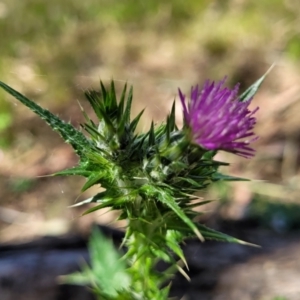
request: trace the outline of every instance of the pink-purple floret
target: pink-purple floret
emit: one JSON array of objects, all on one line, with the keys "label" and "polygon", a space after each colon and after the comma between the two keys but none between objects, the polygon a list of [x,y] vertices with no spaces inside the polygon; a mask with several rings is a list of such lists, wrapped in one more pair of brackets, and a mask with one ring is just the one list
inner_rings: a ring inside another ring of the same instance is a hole
[{"label": "pink-purple floret", "polygon": [[193,142],[208,150],[222,150],[234,153],[247,158],[254,156],[255,151],[248,145],[252,142],[257,139],[253,131],[257,119],[253,116],[258,109],[258,107],[251,112],[248,108],[251,101],[241,102],[238,97],[239,84],[237,84],[233,90],[223,86],[226,78],[216,84],[207,80],[201,91],[198,86],[192,87],[191,92],[190,101],[186,105],[185,96],[179,88],[179,94],[183,109],[184,117],[186,124],[191,128]]}]

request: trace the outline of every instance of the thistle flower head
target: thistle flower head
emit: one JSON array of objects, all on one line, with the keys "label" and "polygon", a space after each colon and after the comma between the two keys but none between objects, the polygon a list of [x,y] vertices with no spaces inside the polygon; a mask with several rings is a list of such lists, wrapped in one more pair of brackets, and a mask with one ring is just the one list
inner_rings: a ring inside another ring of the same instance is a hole
[{"label": "thistle flower head", "polygon": [[191,88],[190,102],[186,105],[185,96],[179,88],[179,94],[183,109],[185,124],[191,129],[192,142],[195,143],[208,150],[222,150],[240,155],[248,158],[253,156],[255,151],[248,145],[252,142],[257,139],[253,131],[254,126],[256,123],[256,118],[253,116],[258,109],[258,107],[251,112],[248,108],[251,101],[241,102],[238,96],[239,85],[238,84],[231,90],[223,86],[226,78],[218,83],[206,81],[201,91],[198,86]]}]

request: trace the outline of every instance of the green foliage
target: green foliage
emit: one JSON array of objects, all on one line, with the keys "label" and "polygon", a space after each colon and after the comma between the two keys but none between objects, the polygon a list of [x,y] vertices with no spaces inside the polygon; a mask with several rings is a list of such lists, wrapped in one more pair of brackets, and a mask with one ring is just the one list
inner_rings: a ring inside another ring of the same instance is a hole
[{"label": "green foliage", "polygon": [[83,266],[83,271],[62,277],[62,282],[66,283],[82,285],[86,285],[92,288],[93,292],[101,298],[98,299],[111,299],[111,298],[123,300],[130,299],[123,296],[119,297],[120,293],[129,289],[130,283],[130,278],[126,271],[126,265],[117,252],[113,244],[101,234],[98,230],[94,230],[91,236],[89,247],[90,251],[90,266],[86,265]]},{"label": "green foliage", "polygon": [[274,64],[273,64],[262,77],[261,77],[252,85],[241,95],[238,97],[240,97],[240,101],[245,102],[250,101],[254,96],[257,92],[263,82],[269,73],[270,73],[274,66]]},{"label": "green foliage", "polygon": [[[161,288],[165,281],[170,278],[172,272],[158,273],[154,268],[159,259],[171,264],[171,270],[177,269],[183,273],[177,258],[185,262],[184,256],[179,244],[186,238],[197,235],[200,240],[208,239],[245,244],[247,243],[211,229],[194,221],[199,214],[195,209],[211,201],[196,201],[195,192],[203,189],[213,182],[222,181],[245,180],[245,179],[220,174],[217,168],[229,164],[213,160],[217,151],[208,151],[190,141],[190,128],[185,124],[180,130],[175,124],[175,102],[165,122],[156,127],[153,122],[146,133],[136,133],[135,130],[142,115],[143,110],[131,121],[131,108],[133,96],[132,87],[127,92],[127,85],[124,86],[120,99],[117,99],[114,82],[107,89],[101,81],[99,91],[91,90],[85,93],[86,98],[98,118],[97,124],[83,111],[85,122],[81,126],[89,136],[87,137],[80,131],[30,100],[4,83],[0,82],[2,88],[38,115],[70,145],[78,155],[80,160],[77,166],[57,173],[54,175],[80,175],[86,178],[82,192],[94,185],[100,185],[104,190],[81,204],[93,202],[97,204],[84,213],[87,214],[103,208],[121,211],[120,219],[127,219],[128,223],[124,243],[128,249],[123,258],[128,264],[126,269],[109,243],[103,241],[103,237],[98,233],[94,233],[90,247],[92,269],[86,266],[81,274],[76,274],[68,277],[71,282],[91,285],[95,293],[105,299],[166,299],[169,287]],[[241,96],[241,101],[248,101],[256,92],[266,75],[264,75]]]}]

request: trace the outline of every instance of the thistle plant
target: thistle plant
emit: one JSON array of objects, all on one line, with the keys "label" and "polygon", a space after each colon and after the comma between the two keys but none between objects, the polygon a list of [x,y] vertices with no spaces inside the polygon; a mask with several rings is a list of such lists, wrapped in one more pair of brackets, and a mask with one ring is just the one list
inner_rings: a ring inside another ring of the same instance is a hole
[{"label": "thistle plant", "polygon": [[[195,221],[200,207],[211,201],[201,199],[195,194],[214,182],[222,180],[229,181],[244,179],[221,174],[218,170],[220,166],[227,166],[229,163],[213,160],[217,151],[222,150],[248,158],[254,156],[254,151],[250,144],[257,139],[253,131],[256,122],[255,113],[258,109],[250,110],[249,104],[266,75],[264,75],[240,96],[238,84],[231,90],[225,86],[225,79],[217,83],[207,81],[202,88],[198,86],[192,88],[190,98],[178,90],[183,112],[183,127],[177,128],[175,117],[175,100],[165,122],[157,126],[153,122],[147,132],[137,134],[136,129],[142,115],[143,110],[131,121],[131,110],[133,90],[125,85],[118,100],[113,81],[108,88],[101,82],[99,91],[91,90],[85,92],[86,99],[94,110],[98,120],[94,121],[82,110],[86,121],[81,127],[87,134],[60,119],[2,82],[0,84],[3,89],[37,114],[71,146],[79,157],[78,166],[58,172],[53,175],[79,175],[86,178],[86,182],[80,191],[84,191],[94,185],[101,185],[101,191],[92,197],[78,204],[94,203],[93,207],[88,209],[85,214],[91,213],[104,208],[120,211],[118,219],[127,221],[122,253],[118,253],[99,233],[94,233],[91,244],[91,266],[85,266],[82,272],[66,277],[69,281],[90,286],[99,299],[129,299],[168,299],[170,285],[166,285],[176,271],[180,271],[187,277],[182,267],[187,264],[180,244],[184,239],[197,236],[201,241],[208,239],[246,244],[247,243],[209,228]],[[161,259],[171,266],[163,272],[157,272],[156,265]]]}]

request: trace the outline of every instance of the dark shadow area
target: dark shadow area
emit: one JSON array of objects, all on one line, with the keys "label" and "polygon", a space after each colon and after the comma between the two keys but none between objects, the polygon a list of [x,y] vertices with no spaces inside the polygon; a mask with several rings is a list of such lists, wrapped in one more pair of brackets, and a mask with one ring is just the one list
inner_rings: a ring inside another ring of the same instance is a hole
[{"label": "dark shadow area", "polygon": [[[234,300],[247,299],[263,299],[259,297],[270,297],[265,299],[275,299],[275,296],[286,295],[284,286],[287,279],[282,278],[294,278],[294,282],[288,281],[291,297],[287,299],[297,299],[292,293],[299,295],[300,291],[297,280],[300,275],[300,261],[297,256],[300,251],[300,241],[298,232],[276,233],[272,230],[259,228],[251,221],[218,221],[217,229],[261,246],[260,248],[213,241],[202,243],[194,239],[187,241],[184,250],[189,267],[190,283],[178,273],[172,282],[171,296],[184,297],[189,300],[204,299],[211,300],[228,299]],[[58,284],[57,276],[67,274],[78,270],[83,260],[88,261],[87,240],[79,236],[69,236],[59,237],[46,237],[24,244],[8,244],[0,246],[0,290],[1,300],[35,300],[39,299],[48,300],[90,300],[94,298],[85,287]],[[121,242],[124,233],[110,228],[101,226],[101,230],[117,244]],[[278,290],[278,294],[273,294]]]}]

